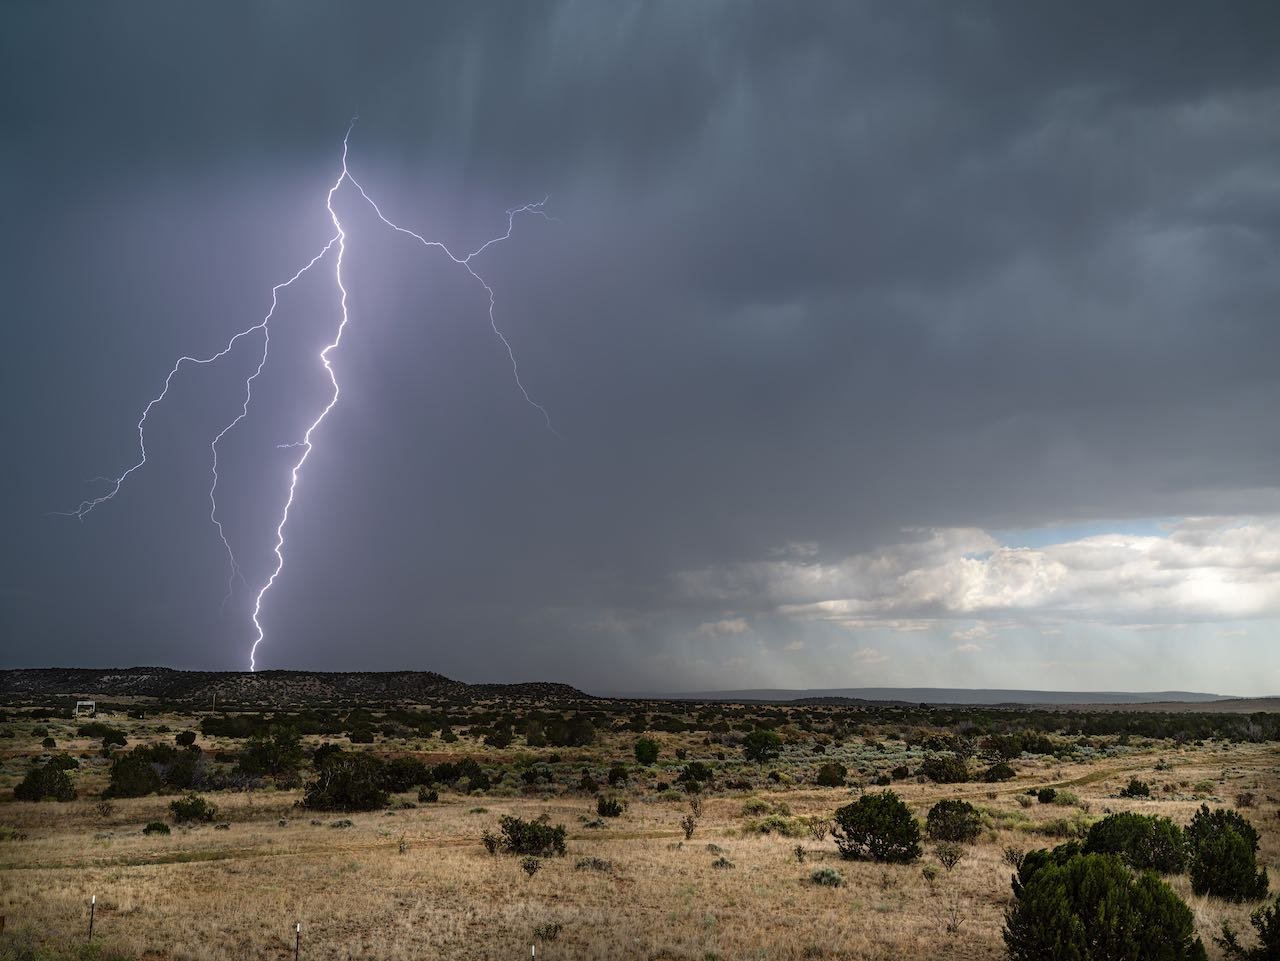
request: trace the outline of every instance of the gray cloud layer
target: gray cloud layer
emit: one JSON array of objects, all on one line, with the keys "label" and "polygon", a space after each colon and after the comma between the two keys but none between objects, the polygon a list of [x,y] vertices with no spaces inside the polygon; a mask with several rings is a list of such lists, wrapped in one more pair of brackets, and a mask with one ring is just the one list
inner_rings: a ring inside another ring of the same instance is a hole
[{"label": "gray cloud layer", "polygon": [[[986,531],[1069,521],[1275,512],[1280,196],[1280,27],[1273,4],[980,5],[738,4],[131,5],[10,4],[0,36],[0,82],[9,132],[0,154],[10,309],[3,366],[6,524],[1,622],[11,663],[139,661],[239,666],[245,644],[245,591],[221,614],[222,562],[205,516],[206,431],[233,405],[236,371],[190,378],[154,430],[155,461],[128,494],[80,526],[41,515],[81,498],[79,480],[126,465],[133,422],[175,355],[211,345],[263,313],[271,290],[327,237],[323,201],[348,116],[359,112],[351,164],[393,216],[465,247],[500,230],[503,208],[550,192],[558,224],[527,221],[484,262],[530,391],[550,408],[566,440],[547,434],[515,391],[472,284],[386,233],[348,193],[337,198],[350,223],[353,335],[337,360],[345,394],[306,473],[291,531],[289,568],[268,609],[270,665],[430,667],[468,677],[553,676],[600,686],[671,686],[721,645],[768,631],[796,682],[830,680],[827,663],[782,611],[681,590],[688,571],[744,571],[807,544],[806,563],[833,568],[903,542],[903,528]],[[250,581],[269,568],[268,524],[283,492],[277,443],[290,439],[324,387],[309,359],[333,328],[332,292],[319,277],[283,307],[280,361],[263,391],[261,416],[237,444],[226,490]],[[749,661],[721,670],[727,687],[749,679]],[[854,652],[886,648],[854,632],[841,642]]]}]

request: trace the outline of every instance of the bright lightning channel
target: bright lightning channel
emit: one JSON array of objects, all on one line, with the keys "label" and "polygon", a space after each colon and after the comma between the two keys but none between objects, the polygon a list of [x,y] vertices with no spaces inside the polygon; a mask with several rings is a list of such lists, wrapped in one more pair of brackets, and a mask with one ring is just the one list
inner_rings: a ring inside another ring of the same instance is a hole
[{"label": "bright lightning channel", "polygon": [[341,316],[333,339],[318,355],[333,388],[328,401],[308,426],[300,440],[276,445],[278,449],[300,449],[302,453],[291,467],[288,494],[275,530],[275,566],[255,594],[251,618],[255,634],[249,653],[250,671],[256,671],[256,654],[266,635],[260,619],[265,598],[280,576],[285,564],[285,533],[301,472],[313,448],[312,436],[338,402],[341,391],[329,356],[340,344],[350,318],[347,306],[348,293],[342,274],[347,236],[332,200],[345,181],[354,186],[384,224],[427,247],[437,249],[475,278],[487,294],[489,325],[507,352],[516,386],[527,403],[541,414],[548,429],[559,436],[545,407],[533,399],[521,379],[518,362],[510,342],[496,322],[494,289],[475,269],[471,261],[492,246],[512,237],[516,215],[531,213],[553,221],[545,212],[546,199],[507,210],[507,231],[461,257],[440,241],[432,241],[390,220],[351,173],[347,161],[353,122],[343,139],[341,172],[326,193],[326,208],[336,234],[288,280],[273,287],[271,306],[261,321],[234,334],[222,349],[206,357],[182,356],[174,364],[165,379],[163,389],[146,405],[137,424],[139,459],[118,476],[93,478],[108,485],[106,493],[83,500],[74,510],[55,513],[83,520],[89,513],[118,494],[127,479],[147,463],[146,424],[152,410],[166,399],[173,380],[185,364],[210,365],[230,354],[240,340],[261,333],[261,347],[255,368],[246,378],[241,409],[211,440],[210,520],[228,557],[229,574],[223,604],[232,596],[235,580],[245,578],[220,518],[217,496],[219,443],[250,415],[254,383],[264,370],[269,357],[271,321],[278,306],[281,291],[287,289],[336,248],[334,275],[339,297]]}]

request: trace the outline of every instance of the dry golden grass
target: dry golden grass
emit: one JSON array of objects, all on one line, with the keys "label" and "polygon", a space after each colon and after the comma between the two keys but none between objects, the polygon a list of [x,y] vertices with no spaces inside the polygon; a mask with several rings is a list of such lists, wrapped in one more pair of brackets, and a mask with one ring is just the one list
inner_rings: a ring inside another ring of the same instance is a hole
[{"label": "dry golden grass", "polygon": [[[1261,862],[1274,867],[1280,854],[1276,798],[1280,791],[1280,753],[1274,745],[1210,746],[1125,755],[1088,764],[1022,762],[1015,782],[945,786],[904,781],[893,786],[920,816],[942,797],[964,797],[989,812],[991,827],[955,869],[928,882],[917,865],[888,866],[840,861],[833,842],[743,834],[743,794],[707,797],[695,837],[684,844],[679,822],[688,805],[630,792],[627,813],[598,829],[583,827],[595,814],[592,798],[575,794],[546,800],[443,795],[439,804],[352,816],[350,829],[328,826],[339,815],[316,815],[294,807],[298,791],[211,794],[231,828],[176,828],[171,836],[142,836],[145,822],[167,819],[167,797],[122,800],[104,818],[90,799],[61,805],[13,803],[0,807],[0,824],[25,832],[27,839],[0,841],[0,911],[8,921],[66,935],[83,929],[90,894],[98,894],[97,932],[153,960],[283,959],[292,955],[292,923],[303,923],[302,955],[308,959],[518,959],[535,943],[545,959],[993,959],[1005,957],[1000,929],[1011,895],[1004,846],[1026,849],[1059,842],[1032,833],[1033,826],[1080,811],[1052,805],[1020,806],[1017,796],[1033,785],[1065,785],[1095,817],[1108,809],[1158,812],[1185,823],[1198,805],[1182,787],[1173,801],[1159,787],[1213,780],[1222,799],[1253,790],[1259,805],[1246,813],[1262,833]],[[526,877],[517,858],[488,856],[478,838],[506,812],[529,817],[544,813],[570,828],[569,856],[545,860],[536,876]],[[1191,906],[1211,957],[1221,956],[1211,939],[1225,918],[1244,928],[1250,908],[1193,896],[1182,876],[1170,882]],[[786,802],[794,815],[828,814],[851,798],[850,790],[803,787],[755,795]],[[1154,799],[1134,802],[1112,796],[1133,775],[1152,783]],[[835,866],[846,880],[838,889],[811,884],[809,874],[820,866]],[[574,868],[583,856],[610,860],[611,873]],[[535,934],[536,927],[560,924],[554,941]],[[735,867],[712,867],[720,853]],[[88,772],[80,787],[97,785]]]}]

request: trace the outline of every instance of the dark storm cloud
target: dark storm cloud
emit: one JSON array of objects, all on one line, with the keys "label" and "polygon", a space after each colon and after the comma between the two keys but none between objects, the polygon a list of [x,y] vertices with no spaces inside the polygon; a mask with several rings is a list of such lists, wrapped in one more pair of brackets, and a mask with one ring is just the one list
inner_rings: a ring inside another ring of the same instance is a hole
[{"label": "dark storm cloud", "polygon": [[[620,672],[653,686],[741,636],[739,614],[774,615],[778,601],[736,599],[737,608],[680,587],[688,571],[733,571],[805,543],[828,562],[899,542],[902,527],[1027,527],[1064,520],[1274,511],[1280,238],[1280,27],[1272,4],[953,4],[510,4],[10,5],[0,43],[9,309],[3,424],[9,455],[3,621],[12,663],[107,661],[239,665],[245,639],[245,588],[220,616],[221,561],[205,517],[206,430],[233,405],[237,370],[192,380],[154,429],[155,462],[128,495],[78,526],[40,515],[81,497],[76,481],[126,464],[131,425],[174,355],[216,343],[263,310],[265,294],[328,237],[322,202],[348,116],[358,113],[352,166],[392,215],[466,246],[493,234],[506,205],[550,193],[558,224],[520,220],[513,240],[484,259],[527,386],[551,410],[565,441],[547,433],[517,393],[467,280],[390,236],[347,194],[354,332],[338,359],[345,396],[308,466],[290,532],[288,569],[268,607],[271,665],[431,667],[469,677],[553,676],[618,688]],[[269,570],[269,529],[284,483],[277,452],[305,411],[324,391],[313,370],[282,368],[226,484],[250,581]],[[323,276],[287,303],[281,333],[309,353],[332,328]],[[796,679],[822,670],[797,652]]]}]

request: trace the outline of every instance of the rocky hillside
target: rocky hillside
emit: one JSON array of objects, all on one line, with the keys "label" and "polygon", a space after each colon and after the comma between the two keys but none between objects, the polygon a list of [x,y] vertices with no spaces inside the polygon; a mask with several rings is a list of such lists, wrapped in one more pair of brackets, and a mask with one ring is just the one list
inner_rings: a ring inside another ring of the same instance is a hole
[{"label": "rocky hillside", "polygon": [[214,702],[229,707],[236,705],[279,707],[296,705],[418,703],[437,700],[472,701],[492,699],[583,700],[590,696],[568,685],[542,682],[511,684],[466,684],[433,672],[415,671],[387,672],[330,672],[290,671],[228,672],[184,671],[165,668],[137,667],[118,669],[49,668],[0,670],[0,697],[9,702],[60,696],[94,697],[99,699],[142,698],[197,704]]}]

